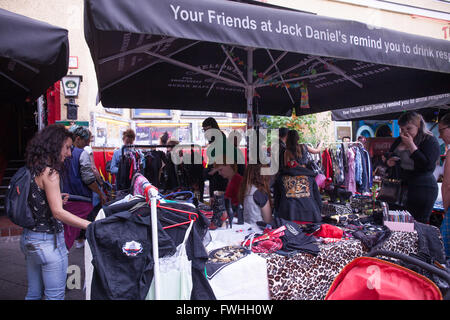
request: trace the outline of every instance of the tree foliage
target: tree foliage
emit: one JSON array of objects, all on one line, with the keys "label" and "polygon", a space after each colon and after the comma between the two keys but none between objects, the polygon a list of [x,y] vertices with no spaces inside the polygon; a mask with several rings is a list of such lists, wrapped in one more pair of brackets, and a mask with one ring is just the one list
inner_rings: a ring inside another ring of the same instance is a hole
[{"label": "tree foliage", "polygon": [[265,116],[261,118],[261,122],[269,129],[275,129],[284,127],[295,130],[299,133],[301,143],[310,143],[314,145],[324,138],[325,134],[325,128],[329,125],[329,120],[318,121],[316,114],[305,115],[301,116],[296,116],[295,112],[293,112],[291,117],[281,116]]}]

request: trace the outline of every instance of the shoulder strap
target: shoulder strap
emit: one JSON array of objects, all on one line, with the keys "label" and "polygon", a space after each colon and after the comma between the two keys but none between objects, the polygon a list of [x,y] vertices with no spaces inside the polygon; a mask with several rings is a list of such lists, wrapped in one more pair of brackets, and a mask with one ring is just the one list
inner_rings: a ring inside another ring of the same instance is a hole
[{"label": "shoulder strap", "polygon": [[195,220],[191,220],[191,221],[187,230],[185,234],[185,235],[184,239],[182,243],[184,246],[189,236],[192,229],[192,228],[194,221]]}]

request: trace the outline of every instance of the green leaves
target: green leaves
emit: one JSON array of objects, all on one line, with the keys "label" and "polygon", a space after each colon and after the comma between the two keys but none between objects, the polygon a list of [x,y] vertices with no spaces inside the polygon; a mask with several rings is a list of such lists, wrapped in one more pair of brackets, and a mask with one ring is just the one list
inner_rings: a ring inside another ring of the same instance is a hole
[{"label": "green leaves", "polygon": [[321,131],[327,127],[330,121],[318,121],[317,115],[313,114],[310,115],[296,116],[294,112],[291,117],[279,116],[266,116],[261,118],[261,121],[265,124],[268,129],[276,129],[284,127],[295,130],[299,133],[301,143],[310,143],[315,145],[320,140],[319,136],[323,136],[324,132],[319,132],[317,130],[319,127]]}]

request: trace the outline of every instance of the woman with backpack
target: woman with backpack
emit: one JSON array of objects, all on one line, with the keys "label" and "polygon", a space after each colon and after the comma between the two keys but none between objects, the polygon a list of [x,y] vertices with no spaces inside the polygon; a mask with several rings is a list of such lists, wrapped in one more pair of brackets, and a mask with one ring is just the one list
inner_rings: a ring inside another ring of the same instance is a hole
[{"label": "woman with backpack", "polygon": [[63,223],[82,229],[86,229],[90,222],[80,218],[63,209],[63,198],[60,187],[60,176],[63,171],[65,159],[71,156],[71,149],[73,141],[72,135],[63,125],[50,125],[37,133],[29,142],[26,151],[26,166],[31,174],[30,192],[28,198],[28,204],[35,220],[34,227],[24,228],[21,238],[21,248],[26,258],[28,285],[26,300],[39,300],[44,297],[49,300],[64,300],[68,262],[68,253],[65,243],[64,236]]}]

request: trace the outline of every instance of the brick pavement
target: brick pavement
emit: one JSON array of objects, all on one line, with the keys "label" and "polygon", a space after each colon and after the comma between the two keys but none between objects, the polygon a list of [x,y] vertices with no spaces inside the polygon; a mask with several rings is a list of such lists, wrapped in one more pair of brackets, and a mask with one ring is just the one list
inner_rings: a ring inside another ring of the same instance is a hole
[{"label": "brick pavement", "polygon": [[0,215],[0,237],[4,237],[15,236],[21,235],[22,232],[22,228],[16,225],[9,220],[9,218],[3,215]]}]

